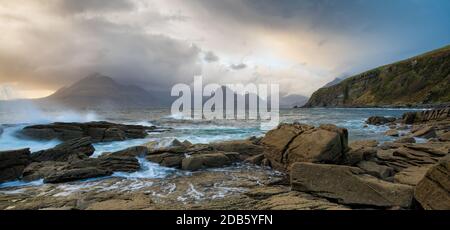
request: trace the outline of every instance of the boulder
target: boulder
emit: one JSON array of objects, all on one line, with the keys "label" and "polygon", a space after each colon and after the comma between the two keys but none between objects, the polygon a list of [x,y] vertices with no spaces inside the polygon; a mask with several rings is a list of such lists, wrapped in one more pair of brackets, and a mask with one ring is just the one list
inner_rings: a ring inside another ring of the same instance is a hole
[{"label": "boulder", "polygon": [[402,137],[404,138],[400,138],[394,141],[394,143],[416,143],[416,142],[415,138],[411,137]]},{"label": "boulder", "polygon": [[78,161],[71,162],[65,169],[74,169],[91,168],[95,168],[107,171],[116,172],[134,172],[139,170],[140,166],[139,162],[136,157],[130,156],[120,156],[108,155],[106,156],[102,156],[98,158],[91,158]]},{"label": "boulder", "polygon": [[265,159],[265,158],[264,154],[261,154],[257,155],[247,158],[244,162],[257,165],[261,165],[263,160]]},{"label": "boulder", "polygon": [[357,168],[358,167],[365,171],[364,172],[368,174],[376,177],[385,180],[390,177],[394,174],[394,170],[391,168],[386,166],[380,165],[374,162],[370,161],[362,161],[357,164]]},{"label": "boulder", "polygon": [[23,172],[23,176],[22,180],[27,181],[33,181],[48,177],[56,172],[63,170],[68,166],[67,162],[45,161],[43,162],[34,162],[30,164],[25,168]]},{"label": "boulder", "polygon": [[264,148],[262,146],[254,144],[252,141],[248,140],[239,140],[235,141],[227,141],[223,142],[213,143],[210,145],[215,151],[226,152],[231,152],[238,153],[240,154],[239,158],[243,161],[249,157],[261,154],[264,152]]},{"label": "boulder", "polygon": [[347,144],[348,136],[347,130],[339,128],[333,125],[325,125],[315,128],[313,126],[298,124],[283,124],[276,129],[268,132],[261,142],[267,149],[264,156],[269,160],[272,167],[277,170],[288,171],[291,165],[296,162],[331,163],[340,163],[343,159],[343,155],[349,149]]},{"label": "boulder", "polygon": [[193,171],[202,169],[211,168],[223,167],[224,166],[229,165],[233,162],[223,153],[217,152],[219,153],[216,153],[196,154],[182,160],[182,169],[185,170]]},{"label": "boulder", "polygon": [[79,169],[72,169],[55,172],[55,173],[44,178],[44,183],[62,183],[80,180],[98,177],[108,176],[112,174],[112,172],[110,171],[100,169],[96,168],[81,168]]},{"label": "boulder", "polygon": [[450,142],[450,131],[445,131],[447,132],[444,132],[438,135],[438,140],[441,141],[445,141]]},{"label": "boulder", "polygon": [[72,123],[66,123],[60,122],[49,124],[28,126],[23,129],[20,134],[30,138],[44,140],[59,139],[63,141],[67,141],[73,139],[85,137],[91,137],[93,142],[122,141],[126,139],[132,139],[143,138],[147,136],[147,131],[151,131],[156,129],[156,127],[151,127],[136,125],[126,125],[100,121],[102,122]]},{"label": "boulder", "polygon": [[397,207],[407,208],[411,206],[413,195],[413,188],[410,186],[392,183],[381,180],[369,175],[364,174],[364,171],[358,168],[346,166],[331,165],[308,163],[295,163],[292,167],[290,176],[292,189],[296,191],[311,193],[323,197],[335,200],[339,203],[350,205],[384,207]]},{"label": "boulder", "polygon": [[150,155],[146,157],[147,159],[148,160],[155,163],[162,165],[160,166],[175,168],[181,168],[183,159],[185,158],[185,155],[184,154],[174,153],[164,153],[160,154]]},{"label": "boulder", "polygon": [[437,137],[435,129],[433,126],[423,126],[425,127],[421,127],[414,129],[416,130],[412,130],[412,135],[415,137],[419,137],[429,139],[429,138],[433,138]]},{"label": "boulder", "polygon": [[368,160],[376,156],[377,150],[376,148],[372,147],[360,147],[358,148],[353,148],[346,152],[344,154],[343,164],[352,166],[357,164],[362,161]]},{"label": "boulder", "polygon": [[416,200],[421,204],[424,209],[431,210],[450,210],[450,156],[447,156],[434,166],[427,172],[425,176],[417,185],[415,189],[414,195]]},{"label": "boulder", "polygon": [[27,165],[31,163],[30,153],[30,149],[19,149],[21,150],[0,151],[0,183],[3,182],[19,179],[22,175],[23,171]]},{"label": "boulder", "polygon": [[425,177],[425,175],[430,168],[432,166],[423,166],[421,167],[414,166],[404,169],[396,174],[395,174],[394,178],[394,182],[408,185],[415,186]]},{"label": "boulder", "polygon": [[72,160],[83,159],[87,158],[93,154],[95,150],[92,144],[90,137],[83,137],[85,138],[74,139],[60,144],[53,148],[36,152],[31,155],[33,161],[39,162],[46,161],[65,161]]},{"label": "boulder", "polygon": [[388,123],[393,122],[397,119],[392,117],[373,116],[372,116],[367,119],[366,123],[372,125],[383,125]]},{"label": "boulder", "polygon": [[417,112],[409,112],[404,114],[402,118],[404,123],[409,124],[425,122],[436,121],[440,121],[445,120],[450,118],[450,108],[441,108],[439,109],[429,110]]},{"label": "boulder", "polygon": [[375,140],[357,140],[359,141],[354,141],[349,144],[349,146],[351,149],[368,148],[377,147],[379,144],[379,142]]},{"label": "boulder", "polygon": [[387,130],[384,134],[387,136],[397,137],[399,136],[399,132],[398,131],[394,129],[389,129],[391,130]]}]

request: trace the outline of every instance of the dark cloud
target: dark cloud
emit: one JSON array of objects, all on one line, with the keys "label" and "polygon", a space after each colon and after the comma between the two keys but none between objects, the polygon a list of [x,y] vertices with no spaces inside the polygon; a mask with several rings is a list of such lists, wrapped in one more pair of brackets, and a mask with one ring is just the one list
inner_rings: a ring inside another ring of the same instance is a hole
[{"label": "dark cloud", "polygon": [[125,11],[132,10],[135,6],[132,1],[126,0],[56,0],[56,5],[62,12],[67,13],[73,13],[92,12],[92,11],[96,12],[119,11]]},{"label": "dark cloud", "polygon": [[206,52],[204,56],[204,60],[209,63],[216,62],[220,59],[219,58],[214,52],[210,51]]},{"label": "dark cloud", "polygon": [[234,70],[239,70],[247,68],[247,65],[244,63],[240,63],[238,64],[234,64],[230,65],[230,68]]}]

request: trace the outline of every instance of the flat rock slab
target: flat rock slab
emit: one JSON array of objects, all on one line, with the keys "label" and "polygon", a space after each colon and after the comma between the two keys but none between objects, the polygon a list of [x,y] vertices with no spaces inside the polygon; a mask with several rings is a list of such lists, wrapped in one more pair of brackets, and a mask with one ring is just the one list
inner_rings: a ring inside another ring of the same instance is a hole
[{"label": "flat rock slab", "polygon": [[399,184],[390,183],[365,174],[362,169],[346,166],[305,163],[296,163],[292,166],[291,173],[291,185],[293,190],[311,193],[323,197],[336,200],[341,204],[365,206],[388,207],[398,207],[407,208],[411,206],[413,195],[413,188],[410,186]]}]

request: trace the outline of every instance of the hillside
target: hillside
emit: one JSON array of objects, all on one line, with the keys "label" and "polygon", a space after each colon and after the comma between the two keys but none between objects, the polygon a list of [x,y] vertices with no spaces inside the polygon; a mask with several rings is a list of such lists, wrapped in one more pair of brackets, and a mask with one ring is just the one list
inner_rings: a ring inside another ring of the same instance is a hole
[{"label": "hillside", "polygon": [[403,61],[379,67],[346,79],[336,85],[319,89],[312,95],[305,107],[361,107],[384,106],[417,106],[433,104],[442,104],[450,102],[450,45],[446,47],[411,58]]}]

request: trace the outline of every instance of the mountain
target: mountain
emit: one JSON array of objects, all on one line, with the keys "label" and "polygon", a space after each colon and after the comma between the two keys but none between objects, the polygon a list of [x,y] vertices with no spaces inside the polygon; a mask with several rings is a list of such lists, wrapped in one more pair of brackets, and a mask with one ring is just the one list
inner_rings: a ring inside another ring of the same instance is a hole
[{"label": "mountain", "polygon": [[381,106],[385,107],[394,106],[421,106],[433,104],[445,104],[450,102],[450,45],[406,60],[395,63],[379,67],[346,79],[336,85],[317,90],[311,97],[305,107],[370,107]]},{"label": "mountain", "polygon": [[301,107],[305,105],[308,101],[309,98],[305,96],[301,95],[285,95],[287,96],[282,96],[280,99],[280,107],[282,108],[286,108]]},{"label": "mountain", "polygon": [[111,78],[103,75],[95,74],[79,81],[70,86],[61,88],[53,94],[45,98],[36,100],[41,103],[62,105],[71,107],[82,108],[105,107],[123,107],[127,108],[132,107],[158,107],[170,105],[170,103],[166,98],[164,101],[165,95],[161,95],[149,92],[137,86],[119,84]]},{"label": "mountain", "polygon": [[344,80],[343,78],[335,78],[335,79],[323,86],[322,88],[325,88],[333,86],[338,84]]}]

